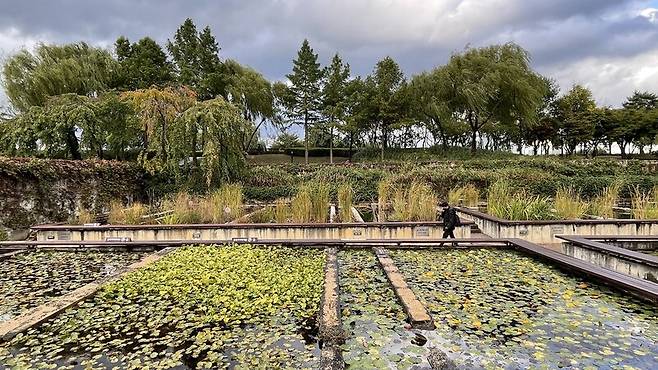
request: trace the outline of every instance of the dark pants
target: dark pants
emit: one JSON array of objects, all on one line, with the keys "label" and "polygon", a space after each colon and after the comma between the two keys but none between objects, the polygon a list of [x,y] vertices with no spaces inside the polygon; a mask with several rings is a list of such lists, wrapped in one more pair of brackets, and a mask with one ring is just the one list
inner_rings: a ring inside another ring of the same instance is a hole
[{"label": "dark pants", "polygon": [[454,233],[454,229],[445,229],[442,238],[444,239],[448,238],[452,238],[455,239]]}]

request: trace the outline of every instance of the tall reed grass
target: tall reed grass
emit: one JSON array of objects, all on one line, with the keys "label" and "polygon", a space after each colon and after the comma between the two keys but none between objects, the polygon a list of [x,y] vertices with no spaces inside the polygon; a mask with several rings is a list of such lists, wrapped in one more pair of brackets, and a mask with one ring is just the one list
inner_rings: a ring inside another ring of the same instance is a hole
[{"label": "tall reed grass", "polygon": [[514,192],[510,184],[502,180],[500,180],[490,185],[487,194],[487,201],[488,213],[497,217],[510,220],[543,220],[555,218],[552,209],[552,205],[549,198],[528,195],[525,191],[519,192]]},{"label": "tall reed grass", "polygon": [[454,205],[459,205],[469,207],[477,207],[479,202],[479,191],[473,184],[469,184],[461,187],[456,187],[449,191],[448,196],[448,200],[449,204]]},{"label": "tall reed grass", "polygon": [[202,221],[203,217],[197,203],[193,197],[186,192],[178,192],[175,196],[166,198],[162,204],[162,209],[166,211],[171,211],[173,212],[163,217],[161,221],[165,224],[188,224],[199,223]]},{"label": "tall reed grass", "polygon": [[557,191],[554,202],[555,214],[558,218],[571,220],[574,219],[582,219],[590,206],[587,202],[582,200],[578,192],[572,187],[568,187],[564,188],[561,188]]},{"label": "tall reed grass", "polygon": [[96,219],[95,214],[87,210],[87,209],[82,208],[78,210],[78,214],[76,218],[76,222],[81,225],[95,222]]},{"label": "tall reed grass", "polygon": [[284,223],[288,222],[290,212],[290,207],[287,201],[283,199],[279,199],[275,202],[274,211],[274,220],[278,223]]},{"label": "tall reed grass", "polygon": [[607,187],[590,202],[589,213],[595,216],[606,218],[614,218],[614,208],[617,204],[623,183],[619,181],[614,181],[611,185]]},{"label": "tall reed grass", "polygon": [[311,195],[312,191],[309,185],[305,184],[299,187],[297,193],[291,201],[290,209],[293,222],[304,223],[311,222],[313,215],[313,203]]},{"label": "tall reed grass", "polygon": [[378,187],[378,221],[386,221],[387,217],[387,213],[390,203],[396,192],[393,183],[392,179],[389,177],[379,182]]},{"label": "tall reed grass", "polygon": [[140,225],[147,221],[146,217],[149,213],[149,208],[141,203],[139,202],[134,202],[130,207],[124,207],[120,201],[111,201],[108,217],[108,223],[113,224]]},{"label": "tall reed grass", "polygon": [[221,187],[206,197],[199,199],[199,209],[202,214],[203,222],[220,223],[224,223],[238,218],[242,216],[244,211],[242,186],[238,184],[226,184]]},{"label": "tall reed grass", "polygon": [[658,219],[658,186],[654,187],[650,192],[642,192],[640,188],[636,186],[633,191],[631,200],[632,204],[632,214],[634,219]]},{"label": "tall reed grass", "polygon": [[337,191],[338,207],[338,214],[340,222],[348,222],[352,221],[353,192],[352,186],[348,183],[344,183],[339,186]]},{"label": "tall reed grass", "polygon": [[436,194],[429,185],[415,180],[407,189],[397,189],[394,194],[392,201],[392,212],[389,218],[392,221],[435,221],[437,216],[437,208],[438,198]]}]

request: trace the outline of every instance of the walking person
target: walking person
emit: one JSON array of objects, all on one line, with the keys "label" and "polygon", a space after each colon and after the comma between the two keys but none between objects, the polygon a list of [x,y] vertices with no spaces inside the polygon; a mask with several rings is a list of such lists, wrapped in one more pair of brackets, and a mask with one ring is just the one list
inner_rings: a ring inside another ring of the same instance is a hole
[{"label": "walking person", "polygon": [[450,238],[455,239],[454,232],[455,228],[461,225],[461,223],[455,209],[448,204],[448,203],[444,201],[440,205],[443,209],[443,210],[439,218],[443,220],[443,228],[444,232],[442,238],[445,239]]}]

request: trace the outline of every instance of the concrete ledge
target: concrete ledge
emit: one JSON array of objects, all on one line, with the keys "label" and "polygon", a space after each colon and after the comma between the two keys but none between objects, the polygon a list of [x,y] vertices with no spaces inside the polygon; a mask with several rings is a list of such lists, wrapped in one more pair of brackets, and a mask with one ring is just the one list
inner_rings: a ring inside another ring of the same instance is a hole
[{"label": "concrete ledge", "polygon": [[565,241],[562,246],[562,253],[614,271],[654,282],[658,282],[658,257],[653,256],[612,245],[606,244],[581,237],[571,236],[557,236]]},{"label": "concrete ledge", "polygon": [[322,348],[321,353],[320,368],[326,370],[343,369],[344,367],[340,345],[345,342],[345,334],[342,327],[340,311],[340,304],[337,253],[337,248],[328,248],[325,250],[326,256],[324,275],[323,294],[320,307],[319,322],[319,337]]},{"label": "concrete ledge", "polygon": [[523,252],[543,258],[561,267],[592,279],[609,285],[613,287],[630,293],[636,296],[653,302],[658,304],[658,284],[652,283],[648,281],[635,278],[618,272],[594,265],[588,262],[560,253],[524,240],[509,238],[511,245]]},{"label": "concrete ledge", "polygon": [[400,301],[407,315],[411,325],[415,328],[429,330],[435,329],[434,323],[431,317],[423,305],[416,297],[413,292],[408,286],[404,278],[395,265],[393,260],[389,256],[384,248],[378,247],[373,250],[391,285],[396,295]]},{"label": "concrete ledge", "polygon": [[82,301],[98,291],[103,285],[116,280],[131,272],[143,267],[160,259],[175,248],[168,248],[147,256],[141,260],[130,265],[109,276],[83,286],[62,296],[52,299],[44,304],[34,308],[15,318],[0,325],[0,338],[5,341],[10,340],[18,334],[42,323],[55,316],[66,309]]},{"label": "concrete ledge", "polygon": [[26,252],[28,250],[13,250],[15,251],[11,251],[4,253],[0,254],[0,260],[2,260],[7,259],[19,254]]}]

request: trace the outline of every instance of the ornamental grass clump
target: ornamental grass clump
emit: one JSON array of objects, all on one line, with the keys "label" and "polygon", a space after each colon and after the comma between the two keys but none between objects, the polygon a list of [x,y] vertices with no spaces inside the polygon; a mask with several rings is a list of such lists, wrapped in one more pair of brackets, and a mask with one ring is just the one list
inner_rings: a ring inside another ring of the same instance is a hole
[{"label": "ornamental grass clump", "polygon": [[381,221],[385,221],[387,217],[386,214],[389,207],[389,202],[391,202],[396,192],[391,178],[386,178],[378,183],[378,219]]},{"label": "ornamental grass clump", "polygon": [[85,224],[89,224],[95,222],[96,217],[94,216],[96,215],[86,209],[82,208],[84,209],[80,209],[76,218],[77,223],[80,224],[84,225]]},{"label": "ornamental grass clump", "polygon": [[329,216],[330,194],[330,187],[325,183],[314,183],[311,187],[312,216],[312,222],[324,223],[328,221]]},{"label": "ornamental grass clump", "polygon": [[284,223],[288,222],[289,216],[291,212],[290,206],[286,200],[282,199],[278,199],[275,203],[274,210],[273,209],[274,215],[274,220],[278,223]]},{"label": "ornamental grass clump", "polygon": [[473,184],[469,184],[461,187],[456,187],[449,191],[448,196],[448,200],[449,204],[454,205],[459,205],[469,207],[477,207],[479,202],[479,191]]},{"label": "ornamental grass clump", "polygon": [[510,184],[502,180],[498,180],[489,187],[487,195],[487,209],[489,214],[503,219],[514,220],[545,220],[554,218],[553,208],[549,198],[529,195],[525,191],[519,192],[514,192]]},{"label": "ornamental grass clump", "polygon": [[644,193],[637,185],[634,189],[632,196],[632,210],[633,218],[638,219],[658,219],[658,186],[654,187],[652,191]]},{"label": "ornamental grass clump", "polygon": [[149,211],[148,207],[139,202],[134,202],[130,207],[124,207],[120,201],[113,201],[110,206],[110,210],[108,216],[108,223],[113,224],[136,225],[142,224],[146,222]]},{"label": "ornamental grass clump", "polygon": [[200,223],[202,220],[202,216],[195,201],[192,196],[185,192],[180,192],[173,197],[168,198],[164,200],[162,205],[163,211],[172,211],[161,219],[164,224],[189,224]]},{"label": "ornamental grass clump", "polygon": [[586,212],[589,206],[586,201],[582,200],[578,192],[572,187],[567,187],[565,188],[561,188],[557,191],[554,202],[555,213],[558,218],[570,220],[575,219],[582,219]]},{"label": "ornamental grass clump", "polygon": [[311,189],[309,185],[305,184],[300,186],[298,190],[296,195],[292,198],[291,202],[290,207],[291,218],[293,222],[302,223],[307,223],[312,220],[313,212],[313,203],[311,195]]},{"label": "ornamental grass clump", "polygon": [[200,200],[199,208],[203,214],[204,221],[214,223],[224,223],[238,218],[243,215],[243,197],[242,186],[238,184],[225,184],[208,196]]},{"label": "ornamental grass clump", "polygon": [[606,218],[612,218],[615,216],[614,212],[614,208],[617,204],[623,183],[616,181],[606,188],[590,202],[589,213],[595,216]]},{"label": "ornamental grass clump", "polygon": [[392,212],[390,218],[393,221],[435,221],[437,212],[436,207],[438,200],[437,196],[430,186],[419,181],[413,181],[408,189],[397,189],[394,194],[392,201]]},{"label": "ornamental grass clump", "polygon": [[338,207],[338,215],[341,222],[348,222],[352,221],[353,192],[351,185],[347,183],[344,183],[339,186],[337,191]]}]

